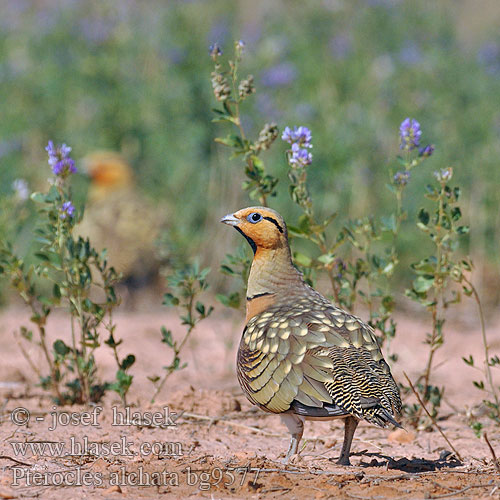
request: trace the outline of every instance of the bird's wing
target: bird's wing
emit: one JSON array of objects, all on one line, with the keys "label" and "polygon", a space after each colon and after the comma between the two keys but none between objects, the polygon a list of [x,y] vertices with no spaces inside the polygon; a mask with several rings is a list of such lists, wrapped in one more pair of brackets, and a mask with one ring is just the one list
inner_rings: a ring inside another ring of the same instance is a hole
[{"label": "bird's wing", "polygon": [[238,378],[250,400],[266,410],[278,413],[290,410],[302,415],[311,417],[353,415],[379,425],[384,425],[389,422],[396,424],[393,415],[400,413],[401,405],[398,389],[384,360],[372,329],[360,320],[331,305],[312,306],[306,301],[302,301],[292,309],[288,306],[276,306],[251,318],[244,331],[238,354]]}]

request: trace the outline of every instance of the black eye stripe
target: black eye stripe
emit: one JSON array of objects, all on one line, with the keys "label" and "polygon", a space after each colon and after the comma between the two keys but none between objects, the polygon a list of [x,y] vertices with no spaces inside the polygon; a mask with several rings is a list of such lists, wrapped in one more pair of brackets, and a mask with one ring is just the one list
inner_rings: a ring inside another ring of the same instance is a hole
[{"label": "black eye stripe", "polygon": [[279,224],[274,218],[265,216],[264,219],[269,221],[273,223],[277,227],[281,234],[282,232],[283,234],[283,230],[282,228]]}]

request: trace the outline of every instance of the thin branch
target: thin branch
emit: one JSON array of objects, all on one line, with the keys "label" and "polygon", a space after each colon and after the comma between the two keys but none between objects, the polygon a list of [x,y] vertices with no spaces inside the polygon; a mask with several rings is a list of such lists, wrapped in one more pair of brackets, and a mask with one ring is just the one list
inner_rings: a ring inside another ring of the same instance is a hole
[{"label": "thin branch", "polygon": [[29,463],[23,462],[15,458],[5,455],[0,455],[0,459],[5,459],[10,460],[20,465],[29,466],[27,467],[32,467],[35,465]]},{"label": "thin branch", "polygon": [[[161,391],[163,387],[167,380],[170,376],[176,369],[173,364],[167,367],[165,373],[162,378],[155,391],[151,400],[151,403],[154,403],[158,395]],[[172,363],[177,359],[181,351],[189,337],[191,333],[195,328],[195,324],[191,324],[189,328],[181,342],[177,347],[174,343],[173,351],[174,349],[174,360]]]},{"label": "thin branch", "polygon": [[476,485],[470,485],[463,488],[459,490],[456,490],[452,492],[440,495],[431,495],[427,498],[433,499],[437,499],[450,497],[458,495],[467,491],[471,489],[478,488],[488,488],[492,486],[491,484],[478,484]]},{"label": "thin branch", "polygon": [[41,374],[40,372],[29,356],[27,352],[21,342],[19,337],[18,336],[17,331],[14,331],[13,334],[17,344],[23,356],[26,360],[30,366],[31,368],[38,377],[41,378]]},{"label": "thin branch", "polygon": [[494,450],[489,440],[486,432],[484,432],[484,437],[485,441],[487,444],[491,454],[493,458],[494,464],[498,472],[500,473],[500,466]]},{"label": "thin branch", "polygon": [[416,390],[406,372],[403,373],[410,387],[415,395],[421,406],[432,422],[435,427],[439,432],[451,448],[455,454],[458,459],[463,462],[462,457],[449,440],[444,433],[433,416],[429,412],[420,396]]},{"label": "thin branch", "polygon": [[487,340],[483,308],[477,291],[473,284],[464,276],[464,281],[467,283],[471,290],[477,305],[480,321],[482,338],[484,350],[485,361],[485,374],[492,394],[495,400],[496,409],[496,413],[497,417],[500,416],[500,404],[496,389],[494,385],[493,380],[489,358],[489,348]]}]

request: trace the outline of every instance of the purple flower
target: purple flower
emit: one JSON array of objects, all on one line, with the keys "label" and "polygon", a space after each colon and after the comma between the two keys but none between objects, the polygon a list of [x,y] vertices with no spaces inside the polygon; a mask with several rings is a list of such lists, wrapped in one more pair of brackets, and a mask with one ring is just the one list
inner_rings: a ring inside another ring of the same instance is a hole
[{"label": "purple flower", "polygon": [[77,170],[75,166],[74,161],[70,158],[64,158],[59,161],[52,167],[53,173],[57,176],[62,176],[68,173],[76,173]]},{"label": "purple flower", "polygon": [[435,148],[434,145],[431,144],[419,149],[419,156],[422,157],[430,157],[433,153]]},{"label": "purple flower", "polygon": [[68,201],[63,203],[62,207],[60,209],[60,217],[61,219],[65,219],[68,217],[72,218],[73,217],[74,217],[75,212],[75,208],[71,201]]},{"label": "purple flower", "polygon": [[304,126],[299,126],[296,132],[297,136],[297,139],[302,146],[310,148],[312,147],[311,141],[312,137],[311,130]]},{"label": "purple flower", "polygon": [[397,186],[405,186],[408,184],[410,177],[410,172],[408,171],[399,171],[394,175],[393,180],[394,184]]},{"label": "purple flower", "polygon": [[294,143],[291,148],[292,154],[289,161],[292,165],[296,163],[303,165],[309,165],[312,161],[312,154],[306,149],[300,147],[299,143]]},{"label": "purple flower", "polygon": [[291,144],[298,142],[301,146],[307,148],[311,148],[312,146],[311,142],[312,136],[310,129],[304,126],[300,126],[298,127],[294,127],[293,130],[289,127],[285,127],[284,131],[281,139]]},{"label": "purple flower", "polygon": [[288,156],[290,164],[297,164],[303,166],[309,165],[312,161],[312,154],[307,150],[312,147],[311,141],[312,139],[312,135],[310,129],[304,126],[299,126],[292,129],[286,126],[282,135],[282,139],[292,145],[288,153],[292,152]]},{"label": "purple flower", "polygon": [[284,130],[282,136],[282,140],[287,142],[291,144],[291,143],[295,141],[295,134],[287,125]]},{"label": "purple flower", "polygon": [[65,177],[71,173],[76,173],[77,171],[74,161],[68,156],[72,149],[72,148],[65,144],[55,147],[53,141],[49,141],[47,146],[45,149],[47,152],[49,157],[48,162],[52,169],[53,173],[57,176]]},{"label": "purple flower", "polygon": [[400,124],[400,141],[401,139],[400,148],[405,149],[409,151],[419,146],[421,134],[422,134],[419,122],[414,119],[407,118]]},{"label": "purple flower", "polygon": [[435,178],[440,182],[446,182],[450,180],[451,180],[453,173],[453,169],[450,167],[444,169],[440,169],[440,171],[435,171],[434,174]]}]

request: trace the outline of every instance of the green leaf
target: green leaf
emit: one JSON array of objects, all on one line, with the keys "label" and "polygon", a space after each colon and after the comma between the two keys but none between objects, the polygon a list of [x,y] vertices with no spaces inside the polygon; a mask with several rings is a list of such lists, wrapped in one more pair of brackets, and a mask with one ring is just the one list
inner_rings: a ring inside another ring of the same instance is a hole
[{"label": "green leaf", "polygon": [[430,218],[430,216],[428,212],[423,208],[421,208],[418,214],[418,218],[419,222],[425,226],[427,226],[429,222]]},{"label": "green leaf", "polygon": [[335,261],[335,257],[333,254],[327,253],[329,254],[324,254],[319,256],[317,259],[319,262],[327,266],[331,264]]},{"label": "green leaf", "polygon": [[407,165],[407,160],[401,156],[399,154],[396,159],[400,166],[406,167]]},{"label": "green leaf", "polygon": [[245,148],[242,140],[238,135],[232,134],[230,134],[223,138],[214,138],[215,142],[217,142],[227,146],[235,148],[241,149]]},{"label": "green leaf", "polygon": [[308,267],[310,267],[312,263],[312,259],[308,256],[297,251],[294,255],[294,259],[297,264],[301,266]]},{"label": "green leaf", "polygon": [[474,362],[472,354],[471,356],[470,354],[468,358],[462,357],[463,361],[468,365],[470,366],[474,366]]},{"label": "green leaf", "polygon": [[241,300],[240,299],[240,295],[238,292],[234,292],[228,295],[220,294],[216,294],[216,299],[222,304],[227,307],[229,307],[237,309],[240,307]]},{"label": "green leaf", "polygon": [[37,203],[47,203],[46,196],[44,193],[38,192],[33,192],[30,197],[32,201],[33,201]]},{"label": "green leaf", "polygon": [[39,259],[45,262],[49,262],[50,260],[48,256],[44,253],[38,252],[37,251],[34,255]]},{"label": "green leaf", "polygon": [[435,270],[436,258],[432,256],[422,260],[416,263],[411,264],[411,268],[418,274],[432,274]]},{"label": "green leaf", "polygon": [[303,229],[296,226],[293,226],[289,225],[288,227],[288,231],[289,235],[296,237],[304,238],[308,238],[308,236],[307,232],[303,230]]},{"label": "green leaf", "polygon": [[163,300],[162,304],[168,306],[176,306],[180,303],[179,299],[172,294],[170,293],[165,293],[163,297]]},{"label": "green leaf", "polygon": [[62,340],[58,339],[53,343],[53,347],[55,352],[62,357],[65,357],[70,351],[70,349]]},{"label": "green leaf", "polygon": [[136,359],[136,358],[133,354],[129,354],[121,363],[121,368],[124,372],[125,371],[129,368],[135,363]]},{"label": "green leaf", "polygon": [[473,381],[473,385],[479,389],[482,390],[486,389],[485,388],[484,383],[483,381],[477,382],[478,381]]},{"label": "green leaf", "polygon": [[434,282],[434,278],[433,276],[425,275],[421,275],[423,276],[418,276],[413,282],[413,289],[418,293],[424,293],[426,292],[433,286]]},{"label": "green leaf", "polygon": [[381,217],[382,227],[382,231],[391,232],[395,234],[397,229],[396,218],[394,214],[389,215],[391,216],[383,216]]},{"label": "green leaf", "polygon": [[451,209],[451,217],[453,221],[455,221],[459,220],[462,216],[462,214],[460,208],[456,206]]},{"label": "green leaf", "polygon": [[121,369],[119,369],[116,374],[116,381],[112,384],[110,384],[109,388],[118,393],[122,398],[126,394],[133,380],[133,376],[128,374]]},{"label": "green leaf", "polygon": [[45,197],[46,202],[50,203],[52,202],[61,200],[61,197],[57,188],[55,185],[52,185],[49,190],[46,196]]},{"label": "green leaf", "polygon": [[33,333],[32,331],[27,329],[26,327],[22,326],[20,329],[21,336],[30,342],[31,342],[33,337]]},{"label": "green leaf", "polygon": [[171,330],[166,329],[164,326],[161,326],[162,342],[166,343],[169,347],[173,347],[174,344]]},{"label": "green leaf", "polygon": [[327,227],[337,218],[338,214],[339,213],[335,212],[331,214],[331,215],[324,219],[324,220],[321,225],[325,228]]}]

